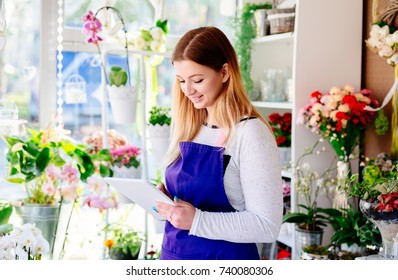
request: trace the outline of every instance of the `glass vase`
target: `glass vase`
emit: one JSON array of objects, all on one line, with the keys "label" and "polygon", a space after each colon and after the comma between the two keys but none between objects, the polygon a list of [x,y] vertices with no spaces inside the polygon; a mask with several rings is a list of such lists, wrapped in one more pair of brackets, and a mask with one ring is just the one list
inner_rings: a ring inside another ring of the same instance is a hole
[{"label": "glass vase", "polygon": [[379,211],[374,210],[374,206],[376,202],[369,202],[362,200],[360,202],[360,209],[367,219],[369,219],[379,229],[382,239],[383,246],[382,255],[384,258],[391,259],[398,259],[398,254],[394,249],[395,243],[394,239],[398,236],[398,211],[387,212]]}]

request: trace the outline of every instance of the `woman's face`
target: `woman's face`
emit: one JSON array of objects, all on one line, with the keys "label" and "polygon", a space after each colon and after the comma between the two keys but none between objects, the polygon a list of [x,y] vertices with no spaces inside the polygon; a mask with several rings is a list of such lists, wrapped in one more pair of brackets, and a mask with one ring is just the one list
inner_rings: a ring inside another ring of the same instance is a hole
[{"label": "woman's face", "polygon": [[180,61],[175,61],[174,65],[177,78],[180,82],[181,89],[194,105],[195,108],[200,109],[206,108],[209,110],[214,104],[222,89],[223,83],[227,81],[229,77],[228,68],[228,64],[224,64],[223,68],[218,72],[207,66],[201,65],[189,60],[184,60]]}]

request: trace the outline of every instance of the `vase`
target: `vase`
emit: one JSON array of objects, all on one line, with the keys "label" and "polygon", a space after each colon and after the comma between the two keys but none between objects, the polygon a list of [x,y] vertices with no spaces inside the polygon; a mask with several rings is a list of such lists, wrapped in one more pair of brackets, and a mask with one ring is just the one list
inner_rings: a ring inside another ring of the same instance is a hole
[{"label": "vase", "polygon": [[49,253],[48,258],[52,260],[53,254],[55,241],[57,233],[60,211],[61,208],[59,204],[55,205],[24,204],[20,206],[14,206],[15,210],[17,214],[22,220],[22,224],[29,223],[35,224],[37,228],[41,230],[43,237],[48,241],[49,245]]},{"label": "vase", "polygon": [[135,122],[136,118],[137,98],[137,91],[135,87],[129,86],[120,86],[118,87],[114,85],[110,86],[108,84],[107,88],[108,88],[109,99],[114,120],[115,124],[122,124],[131,123]]},{"label": "vase", "polygon": [[304,248],[310,245],[319,245],[319,247],[322,243],[323,235],[324,232],[323,229],[311,230],[302,229],[296,225],[295,231],[296,251],[299,255],[298,257],[300,258],[303,252]]},{"label": "vase", "polygon": [[349,205],[348,204],[348,198],[346,190],[346,188],[349,188],[347,181],[347,178],[349,178],[350,170],[351,170],[350,163],[349,161],[338,161],[337,164],[337,185],[335,191],[335,195],[333,199],[333,207],[336,209],[348,209]]},{"label": "vase", "polygon": [[164,157],[168,149],[169,145],[170,130],[170,126],[168,125],[164,125],[162,126],[158,124],[154,125],[148,125],[149,137],[151,144],[151,150],[157,162],[160,163],[164,160]]},{"label": "vase", "polygon": [[382,252],[382,256],[387,259],[398,259],[398,255],[395,249],[395,241],[398,236],[398,211],[386,212],[373,210],[376,202],[368,202],[361,199],[359,205],[360,209],[366,218],[370,220],[379,229],[382,239],[383,248]]}]

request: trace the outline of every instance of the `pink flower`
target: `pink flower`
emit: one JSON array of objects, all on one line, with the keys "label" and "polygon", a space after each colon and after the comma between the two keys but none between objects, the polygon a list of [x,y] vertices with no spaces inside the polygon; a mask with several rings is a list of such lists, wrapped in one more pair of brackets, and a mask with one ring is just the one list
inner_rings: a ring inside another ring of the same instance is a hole
[{"label": "pink flower", "polygon": [[53,164],[52,164],[47,167],[46,166],[45,172],[47,176],[51,181],[55,181],[57,179],[61,177],[61,172],[60,168],[56,166]]},{"label": "pink flower", "polygon": [[87,40],[88,43],[92,43],[98,45],[98,41],[102,41],[102,37],[101,37],[97,34],[102,31],[102,25],[99,19],[94,15],[92,11],[88,11],[86,15],[83,16],[84,25],[83,29],[83,33],[89,36]]},{"label": "pink flower", "polygon": [[69,201],[74,201],[77,196],[77,192],[78,186],[76,183],[72,183],[70,184],[65,184],[62,186],[60,191],[63,198]]},{"label": "pink flower", "polygon": [[44,193],[50,196],[54,196],[56,193],[56,189],[52,181],[47,181],[43,183],[41,188],[42,188],[43,193]]},{"label": "pink flower", "polygon": [[61,172],[61,179],[65,181],[70,184],[77,182],[80,180],[80,173],[78,169],[69,164],[67,164],[63,166]]}]

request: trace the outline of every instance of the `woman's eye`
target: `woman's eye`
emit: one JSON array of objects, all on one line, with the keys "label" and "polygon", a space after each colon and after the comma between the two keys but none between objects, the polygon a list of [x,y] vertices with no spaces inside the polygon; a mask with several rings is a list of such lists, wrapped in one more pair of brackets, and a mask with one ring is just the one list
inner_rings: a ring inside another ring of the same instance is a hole
[{"label": "woman's eye", "polygon": [[181,85],[182,84],[186,82],[182,80],[181,80],[179,81]]},{"label": "woman's eye", "polygon": [[195,81],[193,82],[195,83],[198,84],[196,83],[200,83],[204,80],[202,78],[201,80]]}]

